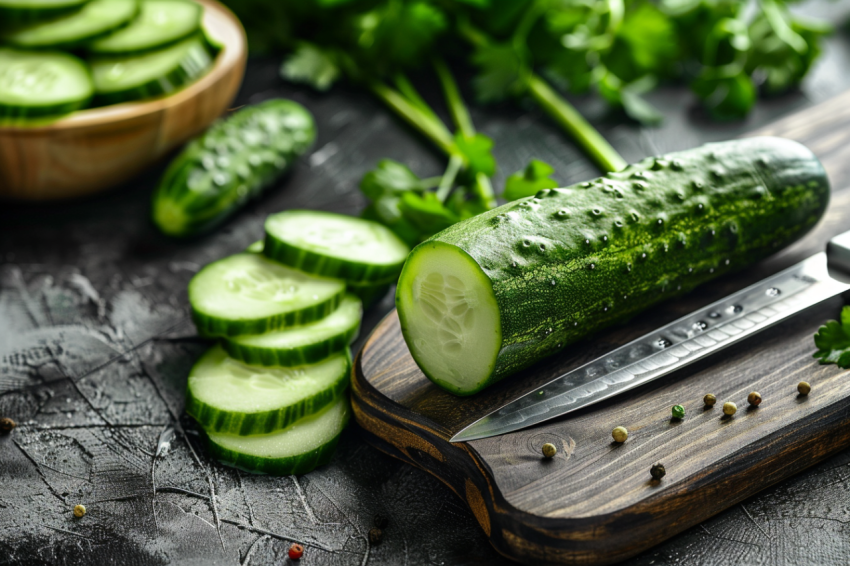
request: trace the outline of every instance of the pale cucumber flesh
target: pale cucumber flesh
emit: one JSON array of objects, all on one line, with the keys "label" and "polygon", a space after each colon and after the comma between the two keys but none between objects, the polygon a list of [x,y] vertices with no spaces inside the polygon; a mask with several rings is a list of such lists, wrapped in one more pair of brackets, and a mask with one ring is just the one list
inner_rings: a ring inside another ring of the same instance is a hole
[{"label": "pale cucumber flesh", "polygon": [[285,429],[265,435],[242,436],[216,433],[208,433],[209,448],[213,456],[228,464],[248,471],[278,475],[296,474],[305,473],[329,460],[341,433],[348,422],[350,411],[348,398],[344,396],[323,411],[300,420]]},{"label": "pale cucumber flesh", "polygon": [[427,242],[420,245],[407,261],[399,281],[396,297],[403,335],[414,359],[426,375],[448,390],[461,395],[476,391],[489,377],[493,371],[501,344],[501,328],[499,311],[490,281],[475,261],[459,248],[437,242]]},{"label": "pale cucumber flesh", "polygon": [[74,111],[87,105],[93,94],[93,86],[87,69],[84,63],[72,55],[60,52],[48,51],[32,52],[15,49],[0,48],[0,118],[25,118],[33,116],[42,116],[55,115]]},{"label": "pale cucumber flesh", "polygon": [[3,40],[16,46],[29,48],[62,47],[71,47],[108,33],[132,20],[138,12],[139,6],[137,0],[91,0],[78,11],[64,17],[35,24],[4,35]]},{"label": "pale cucumber flesh", "polygon": [[200,27],[202,7],[194,2],[179,0],[143,0],[139,16],[125,27],[91,43],[88,47],[91,52],[103,54],[116,54],[138,52],[161,47],[170,44],[196,32]]}]

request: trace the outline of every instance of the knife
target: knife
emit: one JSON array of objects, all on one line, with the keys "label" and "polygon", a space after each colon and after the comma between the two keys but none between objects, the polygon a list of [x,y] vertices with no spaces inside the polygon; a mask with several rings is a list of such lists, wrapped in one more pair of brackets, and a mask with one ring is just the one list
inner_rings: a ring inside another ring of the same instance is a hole
[{"label": "knife", "polygon": [[466,427],[451,438],[451,442],[460,442],[492,437],[523,429],[586,407],[642,385],[686,366],[778,323],[801,311],[850,289],[850,230],[833,238],[827,245],[827,251],[816,254],[787,269],[657,329],[586,364],[562,375],[492,412]]}]

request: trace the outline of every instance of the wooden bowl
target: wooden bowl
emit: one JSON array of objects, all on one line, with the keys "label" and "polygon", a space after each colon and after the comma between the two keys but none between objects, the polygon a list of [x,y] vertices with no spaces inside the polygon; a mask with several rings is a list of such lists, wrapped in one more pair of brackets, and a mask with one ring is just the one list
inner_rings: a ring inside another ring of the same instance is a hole
[{"label": "wooden bowl", "polygon": [[227,8],[214,0],[198,0],[204,7],[203,23],[209,36],[223,47],[209,72],[191,85],[171,95],[159,98],[79,111],[46,125],[0,127],[0,198],[19,200],[42,201],[78,197],[113,187],[130,178],[162,157],[166,153],[204,130],[227,109],[236,95],[243,77],[247,54],[247,42],[241,23]]}]

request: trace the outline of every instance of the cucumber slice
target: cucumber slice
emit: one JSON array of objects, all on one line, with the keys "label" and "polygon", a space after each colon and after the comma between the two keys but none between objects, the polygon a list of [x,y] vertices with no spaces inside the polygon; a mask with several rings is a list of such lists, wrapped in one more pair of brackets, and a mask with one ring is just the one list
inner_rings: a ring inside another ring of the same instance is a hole
[{"label": "cucumber slice", "polygon": [[65,114],[87,106],[93,94],[93,85],[87,68],[83,62],[74,56],[59,52],[29,52],[5,48],[0,48],[0,119],[11,118],[15,119]]},{"label": "cucumber slice", "polygon": [[147,98],[168,94],[195,80],[208,70],[213,61],[202,35],[197,35],[166,48],[134,56],[118,57],[93,57],[90,62],[96,93],[96,99],[99,104],[106,105]]},{"label": "cucumber slice", "polygon": [[390,282],[384,283],[360,285],[354,284],[349,284],[348,287],[349,292],[360,298],[365,309],[378,302],[385,297],[395,280]]},{"label": "cucumber slice", "polygon": [[233,358],[249,364],[290,367],[318,362],[346,348],[357,336],[362,316],[362,304],[359,298],[347,294],[337,309],[328,316],[314,323],[261,334],[237,336],[225,339],[222,346]]},{"label": "cucumber slice", "polygon": [[240,436],[209,432],[207,436],[209,450],[212,456],[229,465],[251,472],[279,475],[300,474],[306,473],[330,461],[340,436],[348,421],[350,413],[348,396],[343,396],[322,412],[299,420],[286,429],[266,435]]},{"label": "cucumber slice", "polygon": [[79,9],[90,0],[0,0],[0,28],[8,26],[10,27],[27,24],[61,16]]},{"label": "cucumber slice", "polygon": [[180,40],[200,30],[203,7],[193,2],[174,0],[142,0],[140,15],[127,26],[93,42],[88,47],[89,51],[99,54],[128,54],[160,48]]},{"label": "cucumber slice", "polygon": [[268,257],[310,273],[341,278],[353,283],[364,283],[383,282],[397,276],[410,250],[393,232],[379,223],[354,217],[331,213],[305,210],[291,210],[269,216],[265,223],[266,237],[264,252]]},{"label": "cucumber slice", "polygon": [[338,307],[345,291],[345,284],[339,280],[315,277],[279,264],[259,254],[241,253],[220,260],[206,266],[194,276],[189,285],[188,292],[194,320],[200,334],[210,336],[234,336],[242,334],[256,334],[292,325],[309,323],[328,315]]},{"label": "cucumber slice", "polygon": [[347,388],[351,360],[348,348],[319,363],[292,368],[250,366],[229,357],[221,346],[214,346],[192,368],[188,380],[186,412],[193,417],[209,432],[225,433],[242,435],[263,434],[282,429],[307,415],[316,413],[339,397]]},{"label": "cucumber slice", "polygon": [[80,10],[61,18],[31,25],[3,35],[2,40],[18,47],[33,48],[67,48],[76,46],[108,33],[128,23],[137,15],[139,8],[138,0],[92,0]]},{"label": "cucumber slice", "polygon": [[413,357],[426,376],[445,389],[459,395],[469,394],[483,387],[494,370],[500,350],[502,335],[499,309],[493,289],[485,273],[471,257],[458,247],[434,241],[428,241],[416,247],[419,253],[412,254],[403,271],[397,291],[396,299],[403,335]]}]

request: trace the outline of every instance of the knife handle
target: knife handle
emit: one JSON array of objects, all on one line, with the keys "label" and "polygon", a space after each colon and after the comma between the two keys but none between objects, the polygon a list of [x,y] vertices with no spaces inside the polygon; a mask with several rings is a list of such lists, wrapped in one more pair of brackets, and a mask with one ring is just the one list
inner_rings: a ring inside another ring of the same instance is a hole
[{"label": "knife handle", "polygon": [[827,245],[827,262],[830,276],[843,282],[850,282],[850,230],[832,238]]}]

